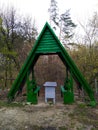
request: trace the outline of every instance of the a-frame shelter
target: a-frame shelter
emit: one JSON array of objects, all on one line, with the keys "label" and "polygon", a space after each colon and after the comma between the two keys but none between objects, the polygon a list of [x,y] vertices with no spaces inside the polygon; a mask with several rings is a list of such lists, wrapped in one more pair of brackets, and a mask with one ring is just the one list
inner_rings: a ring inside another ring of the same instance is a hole
[{"label": "a-frame shelter", "polygon": [[[28,85],[29,86],[27,91],[29,91],[28,99],[32,98],[33,97],[33,100],[37,100],[35,95],[34,94],[36,95],[36,93],[38,90],[36,87],[36,82],[35,84],[34,76],[32,76],[32,80],[34,91],[34,92],[32,95],[32,86],[30,82],[28,82],[30,80],[27,78],[29,75],[31,71],[32,73],[32,68],[34,68],[34,66],[38,59],[40,55],[57,54],[60,58],[64,64],[68,69],[74,79],[79,82],[80,85],[88,95],[90,99],[92,105],[94,106],[96,103],[94,96],[94,94],[90,86],[81,73],[72,59],[69,55],[64,47],[59,40],[50,26],[46,21],[46,23],[43,28],[33,47],[27,58],[20,71],[9,92],[8,95],[8,99],[12,100],[15,96],[15,94],[19,91],[21,91],[26,81]],[[34,98],[35,97],[35,99]]]}]

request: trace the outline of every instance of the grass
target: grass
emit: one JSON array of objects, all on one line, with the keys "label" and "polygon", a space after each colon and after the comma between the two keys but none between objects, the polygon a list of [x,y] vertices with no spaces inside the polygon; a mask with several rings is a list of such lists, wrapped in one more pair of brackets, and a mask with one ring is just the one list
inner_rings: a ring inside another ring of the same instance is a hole
[{"label": "grass", "polygon": [[87,105],[83,103],[79,104],[78,103],[78,107],[83,109],[84,107],[85,109]]},{"label": "grass", "polygon": [[59,130],[69,130],[67,128],[62,126],[63,127],[59,127]]},{"label": "grass", "polygon": [[69,113],[71,114],[69,116],[73,119],[74,118],[78,119],[76,120],[85,125],[93,125],[91,126],[96,127],[91,129],[93,130],[93,129],[96,130],[98,129],[98,114],[94,112],[95,111],[93,110],[97,108],[92,108],[91,107],[86,105],[82,103],[81,104],[77,104],[76,108],[75,108],[73,113]]},{"label": "grass", "polygon": [[24,104],[15,102],[9,103],[6,101],[0,101],[0,107],[23,107],[23,105]]}]

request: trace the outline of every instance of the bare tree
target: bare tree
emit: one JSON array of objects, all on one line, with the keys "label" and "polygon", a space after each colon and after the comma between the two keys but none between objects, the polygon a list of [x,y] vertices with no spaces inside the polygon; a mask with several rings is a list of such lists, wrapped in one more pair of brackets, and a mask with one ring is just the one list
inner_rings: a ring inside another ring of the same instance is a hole
[{"label": "bare tree", "polygon": [[98,40],[97,36],[98,34],[98,13],[96,12],[95,12],[92,18],[92,20],[91,18],[85,26],[80,22],[79,22],[85,33],[84,38],[85,43],[89,45],[90,48],[92,48],[93,43]]},{"label": "bare tree", "polygon": [[[36,38],[37,33],[37,29],[35,28],[34,24],[32,24],[31,18],[27,17],[23,18],[18,15],[15,9],[16,8],[11,7],[10,9],[6,9],[0,13],[0,48],[0,52],[4,58],[5,60],[5,68],[6,80],[8,76],[7,72],[8,72],[11,79],[12,79],[13,76],[12,75],[13,68],[12,67],[14,63],[14,67],[19,71],[24,58],[23,57],[24,53],[21,53],[21,56],[20,53],[21,51],[27,47],[23,47],[28,43],[33,44],[33,43]],[[6,63],[8,64],[6,67]],[[28,48],[28,45],[27,46]],[[27,54],[27,51],[26,52]]]}]

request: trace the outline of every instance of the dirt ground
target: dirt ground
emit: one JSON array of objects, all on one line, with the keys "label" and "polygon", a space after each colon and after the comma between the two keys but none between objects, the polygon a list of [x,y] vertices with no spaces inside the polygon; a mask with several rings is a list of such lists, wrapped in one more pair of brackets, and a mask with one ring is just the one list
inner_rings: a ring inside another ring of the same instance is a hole
[{"label": "dirt ground", "polygon": [[22,103],[22,104],[17,103],[13,103],[9,105],[6,104],[1,102],[0,105],[0,130],[98,130],[98,106],[95,107],[97,108],[92,108],[81,102],[77,102],[71,105],[65,105],[61,103],[58,103],[54,105],[52,104],[39,103],[38,105],[34,105]]}]

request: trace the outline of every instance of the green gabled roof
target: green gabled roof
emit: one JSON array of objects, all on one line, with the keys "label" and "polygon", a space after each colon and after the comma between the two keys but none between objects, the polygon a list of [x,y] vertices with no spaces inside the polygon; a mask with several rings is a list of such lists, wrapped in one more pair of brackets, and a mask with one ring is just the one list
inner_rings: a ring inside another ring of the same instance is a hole
[{"label": "green gabled roof", "polygon": [[69,70],[72,74],[75,79],[81,84],[83,88],[88,94],[91,100],[91,101],[95,101],[94,97],[93,92],[90,87],[89,85],[82,74],[81,73],[72,59],[69,55],[66,50],[61,43],[50,26],[47,22],[46,23],[43,28],[41,32],[34,45],[34,46],[31,51],[19,73],[19,74],[16,79],[9,92],[8,97],[8,98],[12,98],[14,97],[16,92],[18,91],[22,84],[24,84],[26,81],[26,76],[28,71],[30,71],[31,67],[34,66],[34,65],[41,54],[48,54],[53,53],[58,54],[61,59],[66,66],[67,66]]},{"label": "green gabled roof", "polygon": [[53,53],[60,52],[61,51],[60,46],[60,44],[58,44],[59,40],[53,31],[48,23],[46,21],[46,23],[43,28],[35,44],[34,48],[36,49],[35,53]]}]

